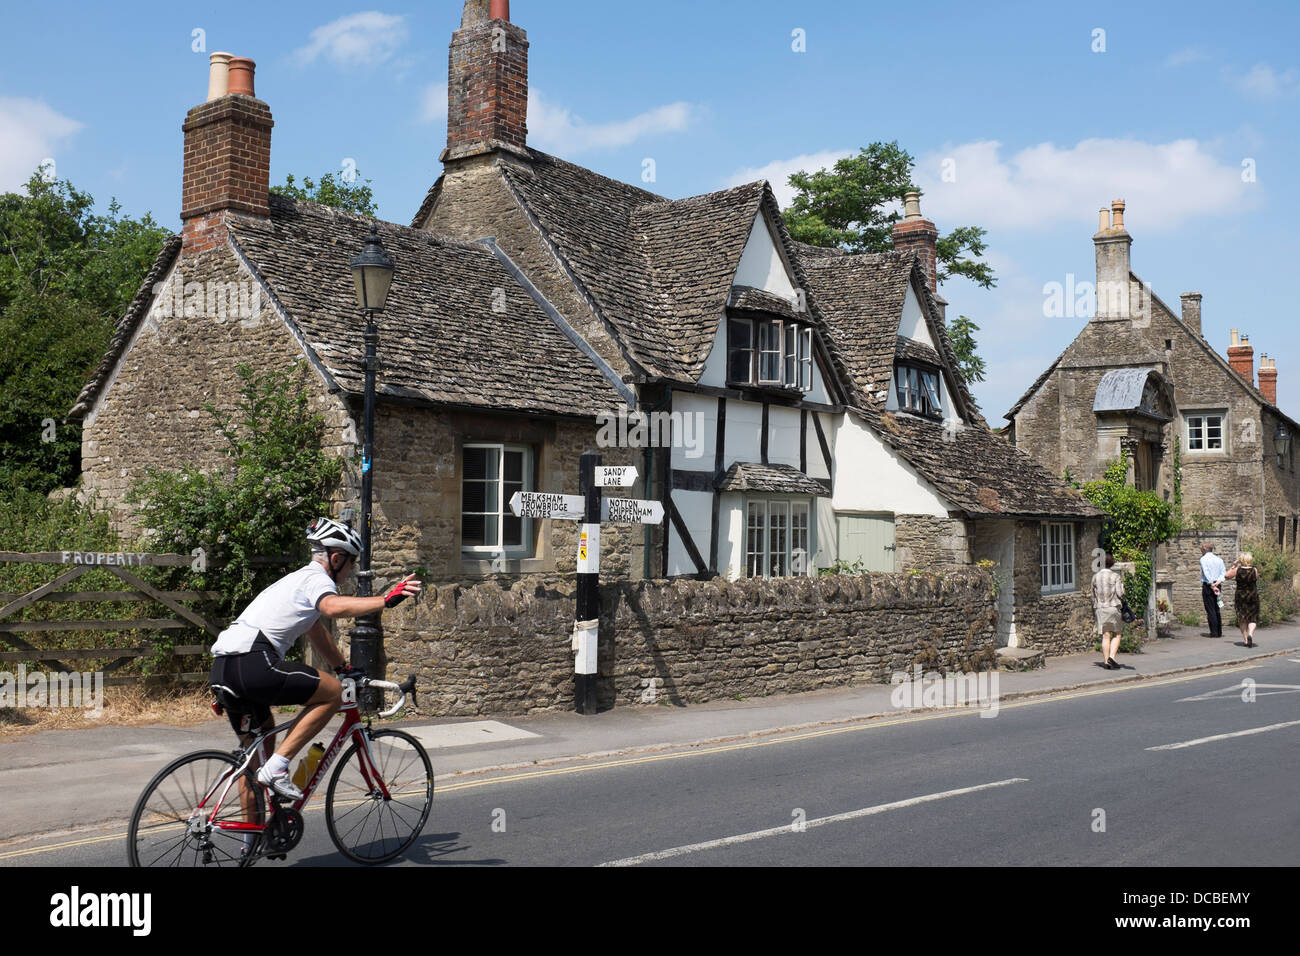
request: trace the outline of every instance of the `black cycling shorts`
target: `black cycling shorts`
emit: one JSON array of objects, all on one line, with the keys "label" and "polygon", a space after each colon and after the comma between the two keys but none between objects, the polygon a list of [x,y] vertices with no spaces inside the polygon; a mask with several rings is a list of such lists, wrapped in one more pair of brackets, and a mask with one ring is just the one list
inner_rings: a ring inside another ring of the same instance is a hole
[{"label": "black cycling shorts", "polygon": [[244,654],[216,656],[210,674],[210,684],[224,689],[238,698],[239,711],[226,707],[232,727],[237,734],[254,732],[269,721],[271,705],[305,704],[319,688],[320,676],[317,670],[300,662],[287,662],[280,659],[274,647],[265,636],[259,634],[251,650]]}]

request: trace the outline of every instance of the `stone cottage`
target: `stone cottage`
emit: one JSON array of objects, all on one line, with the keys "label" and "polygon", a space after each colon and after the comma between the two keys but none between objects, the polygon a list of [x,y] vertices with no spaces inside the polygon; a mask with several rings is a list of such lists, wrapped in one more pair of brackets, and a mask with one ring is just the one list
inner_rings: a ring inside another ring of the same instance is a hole
[{"label": "stone cottage", "polygon": [[[501,5],[468,0],[450,46],[448,134],[443,171],[407,227],[268,195],[271,109],[253,95],[251,60],[230,59],[230,86],[215,55],[208,99],[186,117],[182,235],[170,239],[72,413],[84,417],[83,483],[132,527],[121,497],[147,466],[210,461],[218,440],[198,410],[204,401],[231,402],[239,361],[267,369],[307,363],[328,423],[327,446],[352,462],[359,441],[362,319],[353,302],[347,265],[373,224],[397,270],[381,326],[374,492],[375,567],[379,579],[421,564],[441,582],[574,570],[576,524],[514,517],[507,504],[514,490],[576,493],[579,454],[590,448],[641,473],[629,495],[663,502],[663,525],[610,527],[601,562],[613,578],[805,577],[842,559],[889,571],[994,560],[1004,569],[1002,641],[1064,650],[1058,631],[1079,642],[1096,510],[1021,453],[992,437],[956,370],[935,285],[935,228],[913,208],[895,230],[896,254],[846,257],[791,241],[769,184],[763,181],[674,201],[537,151],[527,145],[528,40]],[[357,498],[352,472],[340,501]]]},{"label": "stone cottage", "polygon": [[1183,292],[1177,314],[1132,270],[1123,199],[1100,211],[1099,230],[1093,238],[1096,254],[1096,311],[1076,337],[1006,414],[1011,440],[1056,476],[1068,471],[1081,480],[1095,479],[1124,449],[1129,452],[1129,482],[1173,500],[1180,495],[1184,512],[1198,520],[1208,534],[1187,533],[1158,551],[1155,589],[1180,612],[1200,609],[1197,561],[1201,536],[1210,537],[1230,563],[1242,540],[1270,541],[1288,550],[1296,550],[1300,495],[1293,440],[1300,425],[1277,406],[1275,360],[1262,355],[1257,377],[1250,337],[1231,328],[1225,358],[1204,337],[1201,292]]}]

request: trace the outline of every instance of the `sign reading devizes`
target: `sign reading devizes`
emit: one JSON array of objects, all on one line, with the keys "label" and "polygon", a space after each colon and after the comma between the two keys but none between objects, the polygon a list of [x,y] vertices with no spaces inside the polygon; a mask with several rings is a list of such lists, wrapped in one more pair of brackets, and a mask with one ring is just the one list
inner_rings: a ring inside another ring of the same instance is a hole
[{"label": "sign reading devizes", "polygon": [[515,492],[509,503],[512,511],[516,516],[535,518],[547,518],[582,521],[584,517],[584,497],[577,495],[569,495],[532,492]]},{"label": "sign reading devizes", "polygon": [[595,466],[594,471],[595,483],[596,487],[627,487],[633,485],[637,479],[638,472],[635,466],[629,465],[625,466]]},{"label": "sign reading devizes", "polygon": [[653,524],[661,523],[665,514],[661,501],[621,498],[604,498],[602,502],[602,521]]}]

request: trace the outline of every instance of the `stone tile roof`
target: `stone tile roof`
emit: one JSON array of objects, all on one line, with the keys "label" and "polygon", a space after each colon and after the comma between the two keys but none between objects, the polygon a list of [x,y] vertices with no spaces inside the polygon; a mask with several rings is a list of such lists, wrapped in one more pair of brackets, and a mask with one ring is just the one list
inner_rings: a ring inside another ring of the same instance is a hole
[{"label": "stone tile roof", "polygon": [[809,320],[809,315],[796,313],[794,306],[790,301],[775,294],[753,287],[737,285],[733,287],[728,306],[733,309],[757,311],[779,315],[785,318]]},{"label": "stone tile roof", "polygon": [[532,149],[528,165],[502,164],[503,176],[612,329],[633,362],[652,376],[692,382],[701,374],[755,218],[765,209],[772,219],[798,278],[802,279],[802,269],[769,186],[764,180],[682,200],[669,200]]},{"label": "stone tile roof", "polygon": [[923,361],[938,366],[942,366],[942,361],[936,350],[926,344],[898,335],[895,350],[896,357]]},{"label": "stone tile roof", "polygon": [[[885,411],[896,356],[923,357],[952,371],[957,367],[955,357],[920,267],[912,254],[888,252],[847,255],[808,254],[803,261],[819,310],[854,387],[856,409],[871,429],[955,506],[973,516],[1089,517],[1101,514],[1097,508],[1004,439],[992,433],[974,407],[964,383],[955,372],[950,376],[957,384],[959,404],[964,404],[966,427],[945,432],[942,424],[910,415]],[[922,306],[931,318],[929,328],[938,350],[900,337],[898,331],[908,282],[925,291]]]},{"label": "stone tile roof", "polygon": [[95,372],[80,392],[76,402],[67,415],[71,418],[80,418],[89,412],[135,332],[147,314],[154,299],[154,286],[163,281],[182,248],[182,238],[178,235],[171,235],[165,240],[162,248],[118,324],[107,351]]},{"label": "stone tile roof", "polygon": [[734,462],[716,484],[718,489],[724,491],[747,491],[830,496],[830,488],[791,465],[781,464],[767,464],[748,462]]},{"label": "stone tile roof", "polygon": [[1101,510],[1022,451],[980,425],[945,431],[943,424],[909,415],[886,412],[880,416],[880,426],[889,443],[955,506],[975,517],[1020,516],[1035,518],[1101,516]]},{"label": "stone tile roof", "polygon": [[594,365],[565,336],[485,245],[437,237],[427,232],[272,195],[270,219],[231,215],[229,223],[232,240],[299,330],[328,373],[346,390],[361,393],[365,381],[358,361],[365,321],[356,307],[348,259],[359,252],[372,222],[397,270],[386,307],[379,321],[381,370],[378,393],[439,404],[588,416],[613,407],[622,399]]}]

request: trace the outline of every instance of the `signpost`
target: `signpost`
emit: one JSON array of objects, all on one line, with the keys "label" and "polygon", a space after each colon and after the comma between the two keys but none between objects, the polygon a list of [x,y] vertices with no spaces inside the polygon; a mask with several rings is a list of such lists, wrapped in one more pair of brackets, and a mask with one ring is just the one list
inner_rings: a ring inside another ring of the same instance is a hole
[{"label": "signpost", "polygon": [[634,466],[600,466],[600,454],[588,452],[581,455],[579,473],[579,496],[533,492],[516,492],[509,501],[510,507],[515,516],[579,521],[578,538],[576,611],[571,646],[575,653],[575,709],[581,714],[594,715],[596,711],[597,650],[600,609],[599,584],[600,532],[602,522],[657,524],[664,519],[663,505],[658,501],[624,498],[602,498],[601,487],[629,487],[637,480],[638,472]]}]

